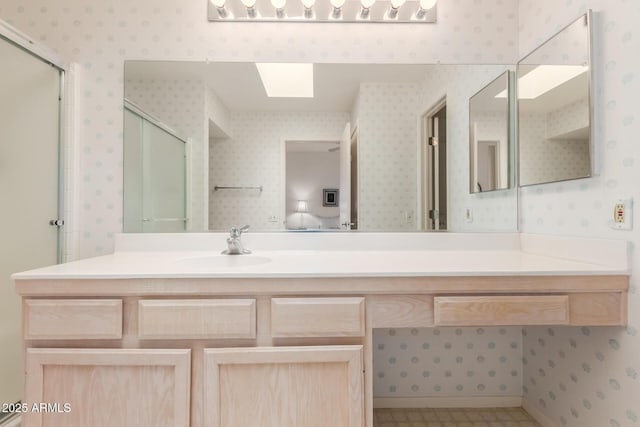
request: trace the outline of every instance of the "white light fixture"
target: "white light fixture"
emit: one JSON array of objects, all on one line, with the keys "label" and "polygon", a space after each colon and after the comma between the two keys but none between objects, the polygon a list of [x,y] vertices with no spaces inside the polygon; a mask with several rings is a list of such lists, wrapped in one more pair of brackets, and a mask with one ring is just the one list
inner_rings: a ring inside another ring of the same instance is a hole
[{"label": "white light fixture", "polygon": [[430,10],[436,5],[437,1],[438,0],[419,0],[419,7],[417,12],[416,13],[416,18],[419,19],[423,19],[426,14],[428,10]]},{"label": "white light fixture", "polygon": [[[518,79],[518,99],[535,99],[570,80],[588,71],[589,67],[580,65],[539,65]],[[507,98],[507,91],[504,90],[494,97],[497,98]]]},{"label": "white light fixture", "polygon": [[281,19],[285,17],[285,12],[286,0],[271,0],[271,4],[275,9],[277,18]]},{"label": "white light fixture", "polygon": [[306,200],[298,200],[297,202],[295,211],[300,214],[300,228],[304,230],[304,213],[308,212],[308,201]]},{"label": "white light fixture", "polygon": [[431,23],[436,22],[436,0],[207,0],[208,20],[214,22],[294,22],[298,23],[317,22],[344,23],[376,23],[380,22],[418,24]]},{"label": "white light fixture", "polygon": [[227,17],[228,14],[225,5],[226,0],[211,0],[211,2],[216,9],[220,17],[223,18]]},{"label": "white light fixture", "polygon": [[390,2],[391,6],[389,10],[388,15],[390,19],[394,19],[397,17],[399,9],[406,1],[407,0],[390,0]]},{"label": "white light fixture", "polygon": [[361,5],[362,7],[360,13],[360,19],[361,19],[365,20],[369,18],[370,14],[370,10],[373,5],[374,5],[376,0],[361,0]]},{"label": "white light fixture", "polygon": [[313,64],[309,63],[256,63],[257,68],[266,93],[268,97],[307,98],[313,98],[314,94],[313,79]]},{"label": "white light fixture", "polygon": [[313,7],[315,3],[315,0],[301,0],[302,3],[304,7],[304,17],[308,19],[312,18],[313,16]]},{"label": "white light fixture", "polygon": [[248,17],[251,18],[255,18],[257,14],[256,15],[255,3],[256,5],[256,0],[241,0],[241,1],[246,8],[246,12]]},{"label": "white light fixture", "polygon": [[341,17],[342,13],[342,8],[344,5],[346,0],[330,0],[331,3],[333,7],[332,15],[333,19],[338,19]]}]

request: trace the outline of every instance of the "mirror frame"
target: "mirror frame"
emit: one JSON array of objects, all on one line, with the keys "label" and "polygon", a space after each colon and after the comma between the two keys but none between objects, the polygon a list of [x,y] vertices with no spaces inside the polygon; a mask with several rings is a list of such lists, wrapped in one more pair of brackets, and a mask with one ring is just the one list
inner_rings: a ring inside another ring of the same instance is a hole
[{"label": "mirror frame", "polygon": [[[595,153],[596,153],[595,140],[595,120],[593,96],[594,95],[593,84],[593,15],[592,8],[588,10],[570,22],[520,59],[516,64],[515,89],[517,134],[516,149],[516,180],[518,188],[524,188],[539,185],[577,180],[582,179],[591,178],[597,175]],[[550,42],[564,31],[580,20],[586,21],[587,33],[587,54],[588,64],[587,77],[588,81],[587,90],[587,96],[589,112],[589,143],[588,143],[590,170],[588,175],[579,177],[548,181],[538,182],[527,184],[522,184],[521,179],[520,144],[521,146],[520,119],[520,102],[518,91],[518,71],[523,61]]]}]

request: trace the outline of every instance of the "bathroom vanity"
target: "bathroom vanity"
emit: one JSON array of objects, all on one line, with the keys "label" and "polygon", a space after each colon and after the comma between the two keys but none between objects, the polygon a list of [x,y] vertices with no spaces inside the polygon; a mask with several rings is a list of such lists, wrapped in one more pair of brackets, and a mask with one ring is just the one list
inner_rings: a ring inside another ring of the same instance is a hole
[{"label": "bathroom vanity", "polygon": [[573,239],[512,233],[428,235],[387,233],[315,234],[258,233],[246,236],[246,247],[254,251],[251,255],[223,256],[224,233],[178,235],[119,235],[114,254],[13,275],[22,298],[26,377],[25,402],[70,403],[71,412],[32,412],[24,414],[25,426],[85,426],[348,427],[373,426],[372,329],[377,328],[518,325],[625,325],[629,277],[626,242],[590,239]]}]

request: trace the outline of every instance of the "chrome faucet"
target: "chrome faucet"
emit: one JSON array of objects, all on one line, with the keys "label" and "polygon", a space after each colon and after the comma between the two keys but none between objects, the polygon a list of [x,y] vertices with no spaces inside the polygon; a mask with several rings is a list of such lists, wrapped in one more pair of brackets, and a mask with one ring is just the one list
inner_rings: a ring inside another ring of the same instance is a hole
[{"label": "chrome faucet", "polygon": [[248,224],[240,228],[236,227],[232,227],[230,231],[230,237],[227,238],[228,249],[223,251],[222,254],[232,255],[249,254],[252,252],[244,248],[241,240],[241,236],[243,232],[247,231],[250,227]]}]

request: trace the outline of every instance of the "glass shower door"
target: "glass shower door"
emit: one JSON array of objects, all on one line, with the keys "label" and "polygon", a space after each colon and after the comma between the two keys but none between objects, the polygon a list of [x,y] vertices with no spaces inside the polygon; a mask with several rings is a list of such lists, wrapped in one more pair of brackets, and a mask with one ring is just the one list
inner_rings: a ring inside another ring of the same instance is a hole
[{"label": "glass shower door", "polygon": [[124,232],[176,232],[185,231],[187,226],[186,197],[186,143],[159,124],[151,121],[144,117],[144,113],[125,107],[125,123],[124,166],[125,171],[124,204]]},{"label": "glass shower door", "polygon": [[[58,244],[59,232],[58,227],[49,225],[49,221],[59,217],[59,150],[60,106],[62,71],[0,36],[0,223],[2,227],[0,243],[0,402],[11,403],[21,400],[23,383],[21,325],[21,299],[16,293],[10,275],[17,272],[57,263],[59,250]],[[0,423],[6,414],[0,413]]]}]

